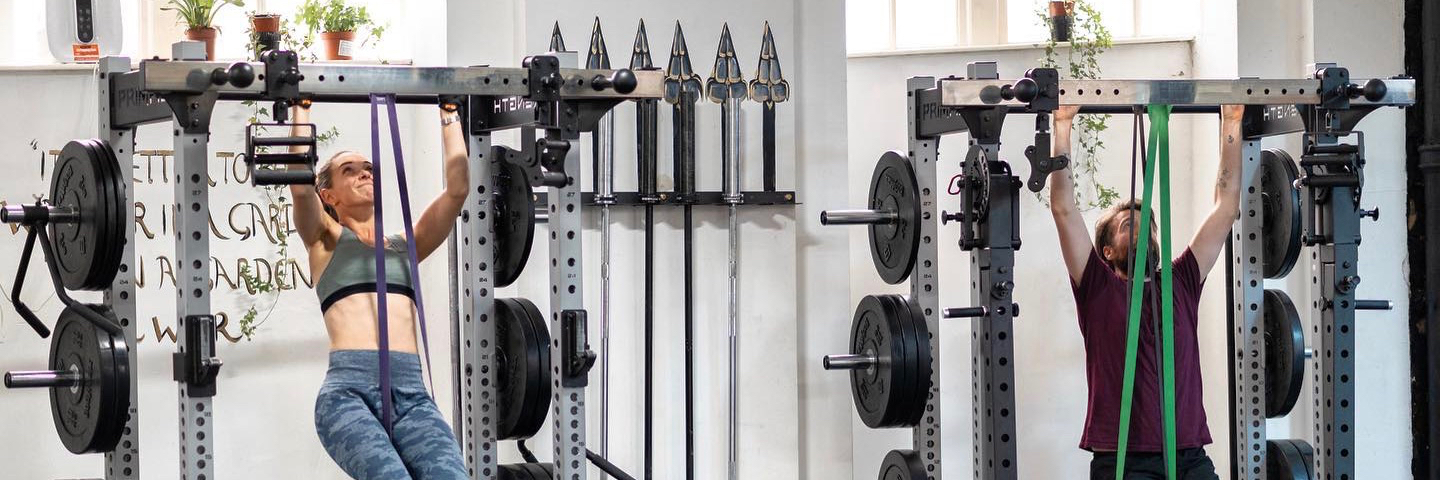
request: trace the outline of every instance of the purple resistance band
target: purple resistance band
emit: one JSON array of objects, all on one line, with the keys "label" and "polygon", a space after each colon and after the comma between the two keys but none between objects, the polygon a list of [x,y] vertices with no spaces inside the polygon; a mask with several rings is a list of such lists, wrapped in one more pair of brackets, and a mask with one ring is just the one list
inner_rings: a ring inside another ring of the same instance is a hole
[{"label": "purple resistance band", "polygon": [[381,156],[378,107],[383,104],[387,109],[401,205],[401,210],[407,245],[408,261],[415,304],[425,357],[426,372],[429,379],[430,358],[423,300],[408,189],[395,104],[393,94],[371,94],[372,192],[374,207],[374,237],[378,326],[379,380],[382,397],[382,423],[388,435],[393,436],[393,416],[391,374],[389,352],[389,338],[387,288],[385,265],[385,246],[381,174]]}]

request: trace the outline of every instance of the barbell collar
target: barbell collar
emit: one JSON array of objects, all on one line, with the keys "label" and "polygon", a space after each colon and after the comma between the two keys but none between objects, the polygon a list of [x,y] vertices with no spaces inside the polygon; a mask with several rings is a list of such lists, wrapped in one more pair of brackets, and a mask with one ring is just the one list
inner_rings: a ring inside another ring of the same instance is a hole
[{"label": "barbell collar", "polygon": [[79,372],[69,371],[45,370],[41,371],[23,371],[5,372],[4,383],[7,388],[36,388],[71,387],[80,385],[83,380]]},{"label": "barbell collar", "polygon": [[893,211],[883,210],[836,210],[834,211],[822,211],[820,215],[820,221],[822,225],[879,225],[896,223],[899,219],[899,214]]},{"label": "barbell collar", "polygon": [[857,370],[871,368],[877,363],[876,357],[872,355],[852,354],[838,354],[836,355],[826,355],[823,359],[823,368],[827,370]]}]

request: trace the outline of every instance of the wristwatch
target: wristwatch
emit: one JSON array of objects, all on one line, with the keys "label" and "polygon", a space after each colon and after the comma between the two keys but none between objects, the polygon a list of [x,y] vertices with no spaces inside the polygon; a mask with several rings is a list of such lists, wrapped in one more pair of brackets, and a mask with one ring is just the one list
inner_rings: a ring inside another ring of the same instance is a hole
[{"label": "wristwatch", "polygon": [[452,113],[443,116],[441,122],[442,127],[447,126],[453,123],[460,121],[460,116],[456,113]]}]

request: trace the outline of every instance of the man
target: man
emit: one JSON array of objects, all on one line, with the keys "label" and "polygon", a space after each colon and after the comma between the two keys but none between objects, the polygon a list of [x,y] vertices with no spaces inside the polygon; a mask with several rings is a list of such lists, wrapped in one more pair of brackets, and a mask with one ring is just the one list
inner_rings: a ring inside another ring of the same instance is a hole
[{"label": "man", "polygon": [[[1087,379],[1089,389],[1087,415],[1080,447],[1093,453],[1091,479],[1115,479],[1125,362],[1132,258],[1140,221],[1140,201],[1132,199],[1108,208],[1097,222],[1093,244],[1074,198],[1074,185],[1069,168],[1050,174],[1052,214],[1057,227],[1061,250],[1072,284],[1081,332],[1085,342]],[[1221,159],[1215,183],[1213,206],[1187,247],[1173,262],[1175,390],[1178,476],[1183,480],[1218,479],[1214,466],[1201,447],[1212,442],[1204,412],[1197,329],[1199,300],[1205,277],[1216,262],[1239,211],[1240,124],[1244,106],[1224,106],[1221,115]],[[1160,403],[1156,333],[1161,311],[1158,259],[1171,252],[1159,252],[1157,238],[1152,227],[1148,265],[1143,266],[1135,281],[1145,282],[1125,479],[1166,479]],[[1077,106],[1059,108],[1054,115],[1054,154],[1070,154],[1070,133]]]}]

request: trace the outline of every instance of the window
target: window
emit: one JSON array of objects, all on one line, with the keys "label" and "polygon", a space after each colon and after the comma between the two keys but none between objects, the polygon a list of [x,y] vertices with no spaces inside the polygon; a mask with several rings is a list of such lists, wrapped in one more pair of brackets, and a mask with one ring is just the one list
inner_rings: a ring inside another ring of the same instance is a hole
[{"label": "window", "polygon": [[[0,65],[43,65],[56,63],[49,51],[46,33],[46,9],[43,1],[0,2]],[[160,10],[167,0],[111,0],[119,2],[124,39],[120,54],[135,59],[170,56],[170,43],[184,39],[184,26],[177,23],[173,12]],[[371,16],[385,26],[384,41],[368,44],[357,52],[357,58],[363,60],[386,59],[392,61],[416,58],[416,46],[408,19],[414,17],[412,10],[433,8],[436,1],[414,2],[400,2],[381,0],[347,0],[348,4],[367,7]],[[278,13],[292,22],[302,0],[247,0],[245,7],[226,6],[217,13],[214,24],[221,30],[216,46],[216,60],[227,61],[247,58],[245,35],[249,28],[248,15],[253,12]],[[312,49],[318,53],[323,48],[318,39]]]},{"label": "window", "polygon": [[[848,0],[847,5],[847,48],[850,53],[882,52],[953,47],[1040,43],[1045,41],[1049,34],[1041,17],[1047,2],[1043,0]],[[1168,2],[1164,0],[1088,0],[1102,15],[1102,21],[1116,40],[1144,36],[1187,34],[1195,30],[1191,19],[1198,18],[1198,2]]]}]

